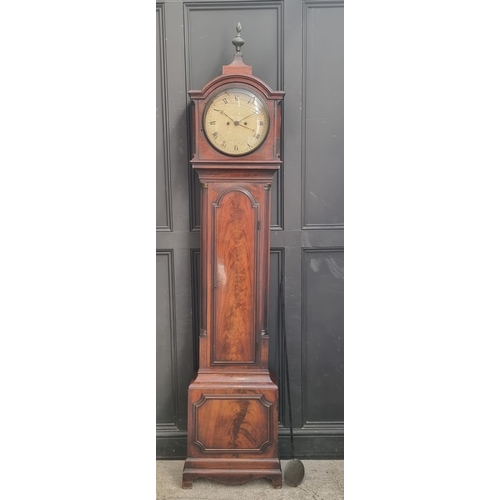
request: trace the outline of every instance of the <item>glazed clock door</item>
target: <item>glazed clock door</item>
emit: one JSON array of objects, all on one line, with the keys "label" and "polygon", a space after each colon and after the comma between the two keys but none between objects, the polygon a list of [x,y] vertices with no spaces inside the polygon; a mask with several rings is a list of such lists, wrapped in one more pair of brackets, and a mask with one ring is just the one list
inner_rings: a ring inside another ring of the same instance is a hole
[{"label": "glazed clock door", "polygon": [[204,130],[208,140],[216,149],[225,154],[233,156],[242,156],[255,150],[265,141],[269,128],[269,112],[265,104],[255,91],[246,88],[228,87],[213,98],[205,111],[203,121]]}]

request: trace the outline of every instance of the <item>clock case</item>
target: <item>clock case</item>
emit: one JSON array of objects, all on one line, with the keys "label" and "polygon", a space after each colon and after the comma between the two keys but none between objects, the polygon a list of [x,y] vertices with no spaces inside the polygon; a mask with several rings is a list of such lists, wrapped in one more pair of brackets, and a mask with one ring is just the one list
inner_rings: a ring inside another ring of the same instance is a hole
[{"label": "clock case", "polygon": [[[223,67],[222,75],[209,82],[202,90],[188,92],[192,100],[192,166],[198,174],[201,185],[201,279],[199,353],[199,370],[188,390],[188,412],[187,453],[182,482],[183,488],[191,488],[193,480],[202,477],[230,484],[240,484],[255,478],[269,478],[276,489],[282,486],[282,476],[278,453],[278,390],[274,376],[268,369],[269,343],[268,323],[270,231],[270,189],[274,173],[280,168],[281,102],[285,92],[274,91],[264,82],[252,75],[252,68],[244,64],[240,54],[236,53],[233,63]],[[227,87],[244,87],[259,95],[269,109],[269,130],[265,141],[255,150],[243,156],[228,156],[211,147],[203,131],[204,109],[215,95]]]}]

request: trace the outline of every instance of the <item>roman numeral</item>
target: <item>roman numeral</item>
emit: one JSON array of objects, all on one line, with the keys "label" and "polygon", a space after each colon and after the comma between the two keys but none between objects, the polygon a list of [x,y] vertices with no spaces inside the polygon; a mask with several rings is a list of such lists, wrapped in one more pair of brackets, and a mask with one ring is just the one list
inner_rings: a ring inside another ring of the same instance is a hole
[{"label": "roman numeral", "polygon": [[226,147],[227,143],[226,141],[223,141],[221,144],[222,147]]},{"label": "roman numeral", "polygon": [[212,134],[214,138],[217,138],[219,134],[217,133],[219,132],[215,132]]},{"label": "roman numeral", "polygon": [[235,101],[239,101],[239,96],[237,95],[233,96],[235,97]]},{"label": "roman numeral", "polygon": [[253,136],[257,139],[261,138],[260,137],[260,134],[258,133]]},{"label": "roman numeral", "polygon": [[222,99],[225,104],[229,103],[227,102],[229,101],[225,98]]},{"label": "roman numeral", "polygon": [[259,121],[259,125],[262,126],[264,125],[264,122],[263,121]]},{"label": "roman numeral", "polygon": [[210,125],[215,125],[216,123],[216,121],[212,121],[211,120]]},{"label": "roman numeral", "polygon": [[234,145],[234,152],[238,152],[239,150],[237,145]]}]

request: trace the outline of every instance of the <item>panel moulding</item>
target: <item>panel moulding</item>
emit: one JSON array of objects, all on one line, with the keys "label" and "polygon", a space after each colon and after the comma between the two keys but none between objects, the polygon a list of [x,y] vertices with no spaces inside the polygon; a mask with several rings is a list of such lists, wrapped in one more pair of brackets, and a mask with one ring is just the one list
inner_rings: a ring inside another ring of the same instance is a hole
[{"label": "panel moulding", "polygon": [[306,304],[308,295],[306,275],[305,271],[306,263],[306,255],[313,253],[344,253],[344,246],[336,246],[334,247],[308,247],[302,248],[302,268],[301,272],[302,294],[302,342],[301,353],[302,375],[301,386],[302,390],[301,397],[301,411],[302,415],[303,429],[314,432],[321,430],[328,430],[337,429],[341,426],[343,436],[343,422],[333,421],[308,421],[306,412],[307,410],[306,391],[308,374],[306,341],[307,331],[306,327],[308,314]]},{"label": "panel moulding", "polygon": [[157,430],[164,431],[178,430],[178,425],[177,420],[179,404],[178,374],[177,344],[176,339],[175,302],[174,303],[175,294],[174,263],[174,249],[157,250],[156,255],[160,255],[165,256],[167,260],[169,282],[164,285],[170,289],[168,308],[169,308],[170,326],[171,335],[170,342],[171,364],[171,380],[174,408],[174,423],[157,423]]},{"label": "panel moulding", "polygon": [[165,3],[156,3],[156,14],[158,18],[159,26],[161,73],[161,91],[162,101],[163,135],[164,169],[165,187],[165,203],[166,225],[156,227],[156,231],[172,231],[172,227],[171,186],[171,172],[170,149],[168,143],[170,136],[169,130],[168,109],[168,89],[166,67],[167,69],[166,50],[165,13]]},{"label": "panel moulding", "polygon": [[302,127],[301,149],[302,153],[301,158],[301,177],[302,181],[301,204],[302,229],[321,230],[329,229],[340,230],[344,230],[344,223],[324,224],[312,224],[306,222],[306,209],[305,205],[306,193],[306,163],[307,159],[306,142],[307,118],[306,120],[307,102],[307,56],[308,52],[307,39],[307,19],[310,8],[344,8],[344,1],[328,0],[324,1],[312,0],[303,0],[302,27],[303,25],[302,40],[303,47],[302,50]]}]

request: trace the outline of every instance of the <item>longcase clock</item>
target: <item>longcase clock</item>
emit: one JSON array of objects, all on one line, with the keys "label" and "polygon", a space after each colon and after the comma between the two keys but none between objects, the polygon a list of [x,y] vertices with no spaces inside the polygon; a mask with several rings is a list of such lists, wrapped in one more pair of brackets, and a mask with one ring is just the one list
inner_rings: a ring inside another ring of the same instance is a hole
[{"label": "longcase clock", "polygon": [[282,476],[278,454],[278,390],[274,377],[268,370],[269,336],[267,327],[268,317],[269,262],[270,246],[270,190],[274,172],[280,168],[281,105],[284,93],[272,90],[267,84],[253,75],[251,66],[244,64],[241,55],[241,26],[238,22],[236,38],[232,41],[237,49],[233,62],[222,68],[222,74],[206,84],[202,91],[189,91],[192,102],[193,149],[192,166],[197,172],[201,183],[201,298],[199,344],[199,370],[188,390],[188,432],[187,455],[183,473],[183,488],[191,488],[193,480],[203,477],[231,484],[239,484],[255,478],[269,478],[275,488],[282,487]]}]

